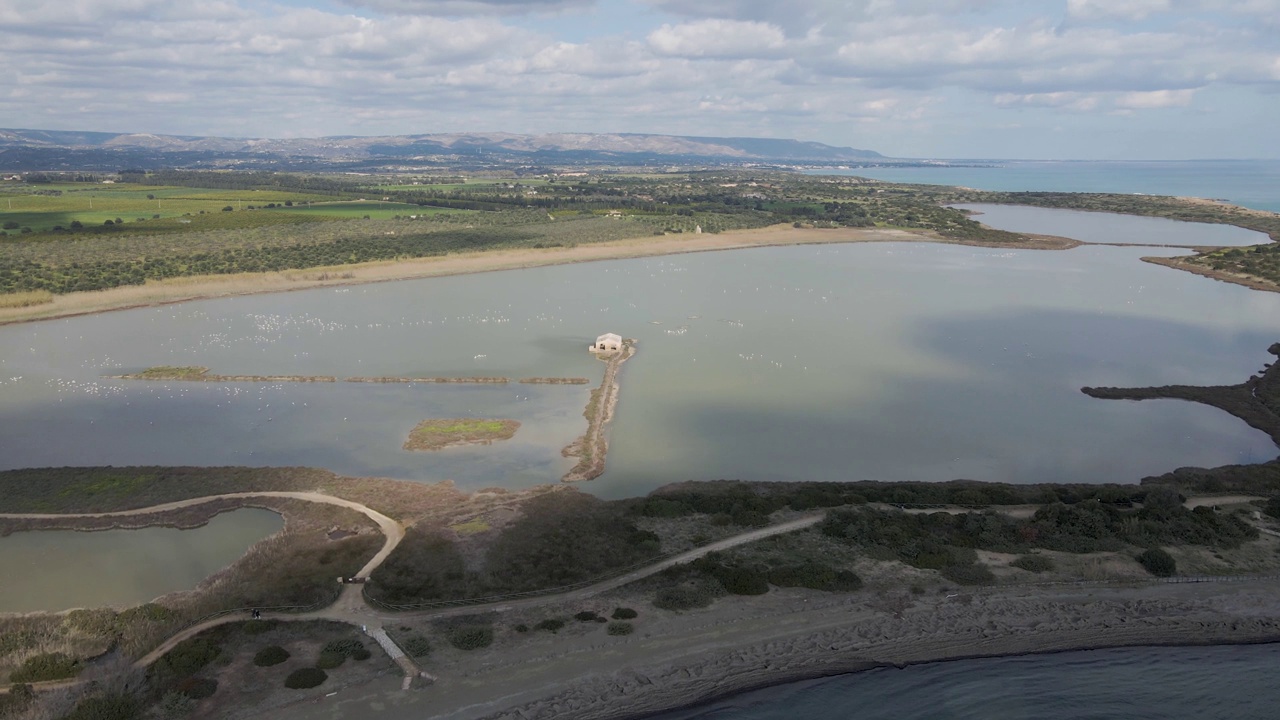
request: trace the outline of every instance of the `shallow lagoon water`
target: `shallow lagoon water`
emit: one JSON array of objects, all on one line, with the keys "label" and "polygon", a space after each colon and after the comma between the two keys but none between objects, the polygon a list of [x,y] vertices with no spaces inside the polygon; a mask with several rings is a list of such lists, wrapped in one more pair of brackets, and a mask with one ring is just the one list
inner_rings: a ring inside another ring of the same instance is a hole
[{"label": "shallow lagoon water", "polygon": [[283,529],[283,519],[274,512],[258,509],[245,509],[219,514],[202,527],[186,530],[162,527],[86,532],[63,530],[18,532],[0,539],[0,596],[0,612],[58,611],[76,607],[129,606],[141,604],[167,593],[191,589],[209,575],[239,559],[251,545]]},{"label": "shallow lagoon water", "polygon": [[1087,242],[1148,245],[1201,246],[1244,246],[1270,243],[1270,238],[1262,233],[1230,225],[1183,222],[1161,218],[1061,209],[1037,208],[1026,206],[987,204],[960,204],[953,207],[979,213],[972,218],[992,228],[1016,232],[1028,232],[1066,237]]},{"label": "shallow lagoon water", "polygon": [[[1238,382],[1260,368],[1280,326],[1280,298],[1139,262],[1138,257],[1165,249],[1090,247],[1052,253],[909,243],[772,248],[598,263],[186,303],[0,328],[0,467],[157,464],[319,465],[345,474],[456,481],[463,487],[525,487],[558,479],[572,464],[558,451],[583,431],[588,386],[504,386],[158,382],[110,380],[106,376],[157,365],[204,365],[225,374],[586,376],[597,382],[604,366],[589,356],[585,344],[605,330],[639,339],[640,353],[624,367],[607,474],[585,487],[604,496],[632,496],[676,480],[726,478],[769,480],[941,480],[964,478],[1017,482],[1130,481],[1181,466],[1266,461],[1277,454],[1267,437],[1217,409],[1174,401],[1122,402],[1088,399],[1080,386]],[[515,439],[492,445],[417,454],[400,449],[409,429],[426,417],[508,417],[524,423]]]}]

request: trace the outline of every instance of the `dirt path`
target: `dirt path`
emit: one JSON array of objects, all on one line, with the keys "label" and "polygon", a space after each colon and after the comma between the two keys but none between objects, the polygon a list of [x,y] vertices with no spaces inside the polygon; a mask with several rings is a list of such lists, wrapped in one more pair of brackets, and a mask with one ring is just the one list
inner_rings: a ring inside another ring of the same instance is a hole
[{"label": "dirt path", "polygon": [[[693,560],[704,555],[778,534],[796,531],[817,524],[825,516],[820,513],[734,536],[658,562],[624,575],[573,591],[515,601],[404,613],[378,612],[364,601],[362,584],[346,584],[337,600],[329,607],[306,613],[263,612],[263,618],[290,621],[323,620],[340,622],[359,627],[382,647],[392,642],[385,634],[383,623],[406,617],[439,617],[488,611],[499,611],[588,597],[655,574],[673,565]],[[319,493],[284,491],[262,491],[215,495],[129,510],[99,513],[36,514],[0,513],[1,518],[58,519],[81,517],[117,517],[150,514],[189,507],[217,500],[262,497],[288,498],[340,506],[361,512],[378,524],[387,539],[382,548],[355,576],[366,579],[390,554],[404,537],[404,528],[398,522],[359,503]],[[134,663],[136,668],[146,668],[180,643],[214,627],[246,620],[243,613],[233,611],[181,630]],[[388,650],[388,654],[405,672],[405,688],[417,677],[432,679],[401,651],[397,653]],[[79,685],[78,679],[35,684],[40,690]]]},{"label": "dirt path", "polygon": [[[364,601],[362,584],[346,584],[337,601],[326,608],[306,613],[263,613],[264,618],[288,621],[327,620],[358,626],[381,646],[388,642],[382,625],[407,618],[440,618],[489,612],[504,612],[585,599],[657,574],[675,565],[687,563],[713,552],[722,551],[769,537],[814,527],[826,517],[824,512],[739,534],[659,561],[621,576],[571,591],[522,599],[454,607],[402,612],[378,611]],[[62,514],[25,514],[3,513],[0,517],[19,518],[109,517],[147,514],[186,507],[226,498],[281,497],[342,506],[361,512],[375,521],[388,538],[383,547],[360,571],[357,577],[365,578],[384,561],[404,537],[404,528],[393,519],[356,502],[312,492],[264,491],[214,495],[144,508],[104,513]],[[138,660],[134,667],[146,668],[180,643],[207,630],[228,623],[245,621],[244,614],[233,612],[184,629]],[[1188,508],[1249,502],[1260,498],[1240,495],[1191,497],[1186,503]],[[405,671],[405,688],[417,677],[432,678],[401,653],[388,652]],[[75,679],[36,684],[42,690],[79,684]],[[941,507],[926,509],[911,509],[906,512],[963,512],[965,508]],[[1025,516],[1030,506],[1011,506],[1010,515]]]},{"label": "dirt path", "polygon": [[374,615],[381,620],[389,622],[404,618],[440,618],[489,612],[502,612],[585,599],[654,575],[673,566],[693,561],[710,553],[721,551],[776,535],[793,532],[811,527],[821,522],[825,517],[825,512],[800,518],[733,536],[665,559],[618,577],[599,582],[587,587],[561,593],[537,596],[529,598],[455,607],[403,612],[391,612],[379,611]]}]

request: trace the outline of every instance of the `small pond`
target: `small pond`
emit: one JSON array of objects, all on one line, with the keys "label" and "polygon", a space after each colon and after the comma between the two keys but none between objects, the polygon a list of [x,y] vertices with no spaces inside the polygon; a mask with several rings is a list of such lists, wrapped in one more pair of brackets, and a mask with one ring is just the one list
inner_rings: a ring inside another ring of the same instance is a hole
[{"label": "small pond", "polygon": [[220,514],[203,527],[186,530],[159,527],[89,532],[65,530],[18,532],[0,540],[0,612],[58,611],[80,607],[123,607],[141,604],[171,592],[192,589],[205,578],[240,558],[251,545],[283,529],[283,518],[276,513],[261,509],[243,509]]}]

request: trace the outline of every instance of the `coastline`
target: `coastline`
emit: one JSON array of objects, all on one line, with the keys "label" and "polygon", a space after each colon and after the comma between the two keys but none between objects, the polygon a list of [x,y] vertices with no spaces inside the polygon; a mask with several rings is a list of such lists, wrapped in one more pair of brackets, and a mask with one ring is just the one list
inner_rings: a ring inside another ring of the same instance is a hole
[{"label": "coastline", "polygon": [[1187,257],[1194,256],[1179,256],[1175,257],[1143,257],[1139,259],[1145,262],[1177,270],[1185,271],[1211,279],[1241,286],[1256,290],[1270,292],[1280,292],[1280,286],[1249,276],[1243,276],[1216,270],[1212,268],[1186,262]]},{"label": "coastline", "polygon": [[[873,669],[965,659],[1138,646],[1280,643],[1280,579],[1260,578],[1233,582],[1184,584],[1143,581],[1115,584],[1011,586],[914,594],[886,585],[843,596],[802,590],[774,590],[764,596],[723,598],[710,608],[679,613],[654,610],[634,588],[602,598],[595,605],[629,605],[642,610],[635,635],[615,639],[590,626],[572,623],[557,635],[500,636],[491,648],[468,653],[440,647],[424,664],[439,680],[415,692],[402,693],[390,683],[376,682],[329,697],[285,698],[278,720],[315,717],[357,720],[425,715],[450,720],[543,719],[590,720],[643,718],[770,686]],[[532,619],[517,613],[504,614],[501,623]],[[557,609],[563,613],[580,607],[580,603]]]},{"label": "coastline", "polygon": [[1031,241],[1019,244],[971,242],[944,238],[925,231],[878,228],[798,229],[786,224],[714,234],[654,236],[561,248],[492,250],[404,260],[249,274],[186,277],[106,290],[55,295],[52,303],[19,308],[0,308],[0,326],[164,305],[197,300],[332,287],[337,288],[374,283],[612,260],[763,247],[841,243],[880,242],[925,242],[997,248],[1049,250],[1069,249],[1084,243],[1065,238],[1029,234]]}]

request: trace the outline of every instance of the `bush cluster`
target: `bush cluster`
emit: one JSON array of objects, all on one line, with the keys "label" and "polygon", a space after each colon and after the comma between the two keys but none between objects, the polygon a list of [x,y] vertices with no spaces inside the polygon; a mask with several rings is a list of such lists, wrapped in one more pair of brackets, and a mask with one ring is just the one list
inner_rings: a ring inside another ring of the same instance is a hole
[{"label": "bush cluster", "polygon": [[79,660],[64,653],[55,652],[36,655],[29,657],[15,670],[11,672],[9,679],[11,683],[27,683],[63,679],[73,677],[81,671],[81,664]]},{"label": "bush cluster", "polygon": [[1018,557],[1010,563],[1011,566],[1032,572],[1037,573],[1052,571],[1055,567],[1052,559],[1046,556],[1037,554],[1025,554]]},{"label": "bush cluster", "polygon": [[261,667],[268,667],[280,664],[288,660],[291,654],[280,646],[272,645],[260,649],[255,655],[253,661],[256,666]]},{"label": "bush cluster", "polygon": [[555,618],[549,618],[541,621],[534,626],[534,630],[544,630],[552,633],[556,633],[565,626],[565,621]]},{"label": "bush cluster", "polygon": [[419,658],[428,656],[432,649],[430,641],[426,638],[418,634],[407,636],[403,641],[402,648],[410,657]]},{"label": "bush cluster", "polygon": [[292,689],[310,689],[318,686],[327,680],[327,674],[324,670],[317,668],[300,668],[290,673],[286,678],[284,682],[285,687]]},{"label": "bush cluster", "polygon": [[636,618],[639,614],[634,609],[622,607],[614,608],[614,610],[610,617],[615,620],[627,620]]},{"label": "bush cluster", "polygon": [[608,622],[607,631],[608,635],[615,636],[624,636],[632,634],[634,631],[633,623],[621,621]]},{"label": "bush cluster", "polygon": [[462,650],[472,650],[487,647],[493,642],[494,634],[492,627],[484,625],[465,625],[449,629],[445,636],[455,648]]},{"label": "bush cluster", "polygon": [[1138,562],[1151,574],[1158,577],[1169,577],[1177,574],[1176,561],[1168,552],[1160,548],[1151,548],[1141,553],[1137,558]]}]

